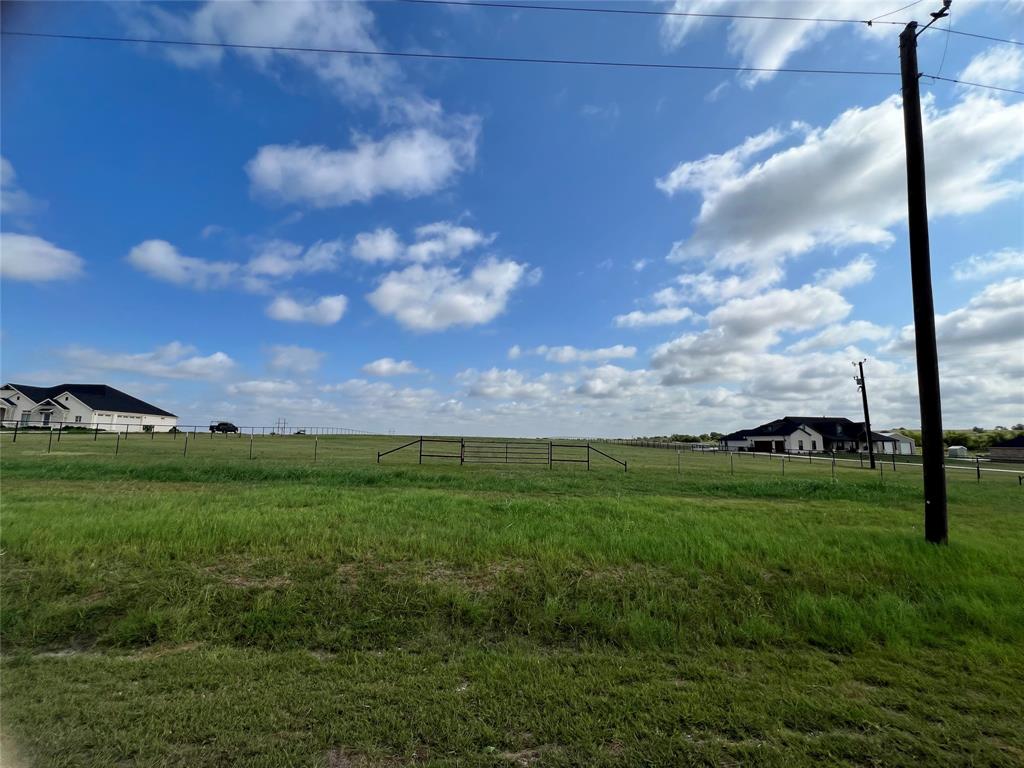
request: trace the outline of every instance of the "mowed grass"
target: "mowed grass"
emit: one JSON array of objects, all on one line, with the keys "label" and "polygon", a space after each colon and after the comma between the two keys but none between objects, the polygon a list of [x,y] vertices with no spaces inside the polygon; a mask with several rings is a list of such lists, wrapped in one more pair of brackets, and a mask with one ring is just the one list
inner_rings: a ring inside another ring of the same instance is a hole
[{"label": "mowed grass", "polygon": [[601,445],[630,469],[594,458],[593,467],[465,466],[444,459],[418,466],[415,447],[375,462],[376,452],[402,444],[402,438],[254,438],[243,437],[190,438],[186,457],[183,437],[133,435],[117,447],[114,436],[66,435],[46,453],[48,435],[2,435],[2,725],[6,751],[28,765],[263,766],[1024,765],[1024,492],[1015,475],[955,473],[950,478],[951,544],[939,548],[923,543],[919,471],[902,467],[882,474],[840,465],[834,482],[829,464],[705,455]]}]

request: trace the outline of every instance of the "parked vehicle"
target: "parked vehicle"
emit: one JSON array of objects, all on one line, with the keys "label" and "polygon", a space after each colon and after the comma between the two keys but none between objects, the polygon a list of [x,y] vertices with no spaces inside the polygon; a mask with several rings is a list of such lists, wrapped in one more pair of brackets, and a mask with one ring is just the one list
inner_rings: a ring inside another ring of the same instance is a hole
[{"label": "parked vehicle", "polygon": [[223,421],[212,423],[209,427],[209,431],[213,433],[236,433],[239,431],[237,426],[230,422]]}]

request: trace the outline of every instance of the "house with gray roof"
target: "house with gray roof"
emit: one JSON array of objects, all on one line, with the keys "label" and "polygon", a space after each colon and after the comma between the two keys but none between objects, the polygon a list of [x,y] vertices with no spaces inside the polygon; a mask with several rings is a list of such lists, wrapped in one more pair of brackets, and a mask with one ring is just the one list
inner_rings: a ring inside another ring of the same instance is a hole
[{"label": "house with gray roof", "polygon": [[178,420],[176,415],[117,389],[104,384],[64,384],[48,387],[8,383],[0,387],[0,420],[6,426],[62,427],[69,426],[115,431],[152,431],[166,432],[177,426]]}]

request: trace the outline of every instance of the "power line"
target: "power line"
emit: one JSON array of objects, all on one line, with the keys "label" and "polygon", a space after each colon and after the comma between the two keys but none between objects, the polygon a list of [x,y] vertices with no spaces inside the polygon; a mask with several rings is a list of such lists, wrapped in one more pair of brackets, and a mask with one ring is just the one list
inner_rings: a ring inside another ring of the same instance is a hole
[{"label": "power line", "polygon": [[[642,9],[604,8],[581,6],[540,5],[534,4],[506,2],[485,2],[481,0],[396,0],[412,4],[501,8],[506,9],[589,13],[594,14],[611,14],[668,17],[685,17],[733,20],[748,20],[771,21],[839,23],[865,24],[868,20],[844,18],[828,18],[720,13]],[[902,25],[902,22],[879,22],[881,23]]]},{"label": "power line", "polygon": [[[681,17],[704,18],[727,20],[743,20],[789,22],[811,22],[837,24],[865,24],[869,26],[880,24],[906,26],[904,21],[882,21],[874,19],[832,18],[696,12],[643,9],[601,8],[585,6],[543,5],[509,2],[486,2],[482,0],[394,0],[410,4],[544,11],[663,17]],[[1024,45],[1024,41],[996,37],[988,35],[957,30],[949,30],[950,34],[958,35],[1015,45]],[[878,17],[880,19],[906,9],[922,1],[918,1]]]},{"label": "power line", "polygon": [[584,59],[521,57],[375,50],[328,48],[199,41],[50,33],[3,30],[0,35],[39,38],[186,46],[310,53],[398,57],[422,59],[542,64],[676,70],[693,70],[801,74],[884,76],[895,76],[900,74],[896,71],[795,68],[744,67],[723,65],[638,62]]},{"label": "power line", "polygon": [[895,10],[879,15],[867,21],[868,25],[873,24],[884,18],[908,9],[921,3],[924,0],[914,0],[914,1]]},{"label": "power line", "polygon": [[1020,95],[1024,95],[1024,90],[1015,89],[990,85],[960,80],[955,78],[944,77],[939,75],[934,75],[926,73],[921,73],[921,77],[926,77],[935,80],[947,82],[955,84],[986,89]]},{"label": "power line", "polygon": [[[748,72],[864,76],[895,76],[901,73],[893,71],[798,68],[772,68],[701,64],[615,61],[606,60],[501,56],[329,48],[250,44],[237,43],[68,34],[2,30],[0,35],[17,37],[167,45],[290,52],[413,58],[417,59],[538,64],[667,70]],[[1022,95],[1024,91],[922,73],[922,76],[962,85]]]},{"label": "power line", "polygon": [[948,51],[949,44],[952,21],[951,14],[951,6],[948,11],[947,33],[945,40],[943,51],[938,70],[938,74],[941,74]]}]

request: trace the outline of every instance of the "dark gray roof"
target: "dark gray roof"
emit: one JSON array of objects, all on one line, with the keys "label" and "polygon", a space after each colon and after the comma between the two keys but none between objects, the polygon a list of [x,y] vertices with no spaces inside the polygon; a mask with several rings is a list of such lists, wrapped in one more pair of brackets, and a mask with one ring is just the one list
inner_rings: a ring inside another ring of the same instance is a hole
[{"label": "dark gray roof", "polygon": [[72,395],[94,410],[98,410],[173,417],[173,414],[107,385],[99,384],[63,384],[52,387],[39,387],[10,383],[5,386],[19,391],[37,403],[54,398],[66,392]]}]

